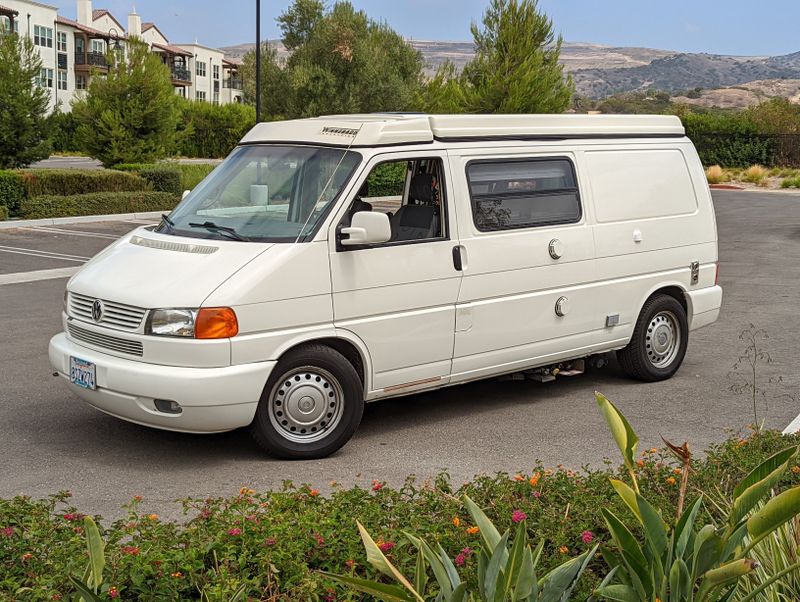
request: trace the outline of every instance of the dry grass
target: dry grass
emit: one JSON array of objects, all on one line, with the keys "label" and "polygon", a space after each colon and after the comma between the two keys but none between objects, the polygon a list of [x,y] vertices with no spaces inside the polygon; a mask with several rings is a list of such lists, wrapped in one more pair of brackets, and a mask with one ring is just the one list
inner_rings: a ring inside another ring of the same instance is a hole
[{"label": "dry grass", "polygon": [[753,165],[743,172],[741,178],[743,181],[755,184],[761,184],[769,174],[769,170],[760,165]]},{"label": "dry grass", "polygon": [[711,165],[706,171],[707,180],[709,184],[718,184],[723,182],[728,181],[729,177],[725,170],[718,165]]}]

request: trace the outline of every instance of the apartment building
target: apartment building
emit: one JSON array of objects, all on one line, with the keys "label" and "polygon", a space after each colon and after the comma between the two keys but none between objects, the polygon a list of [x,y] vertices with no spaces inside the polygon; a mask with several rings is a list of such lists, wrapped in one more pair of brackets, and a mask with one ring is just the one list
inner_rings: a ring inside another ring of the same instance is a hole
[{"label": "apartment building", "polygon": [[92,77],[108,71],[107,54],[109,50],[124,53],[128,36],[137,37],[149,44],[151,51],[158,54],[170,70],[172,82],[177,94],[189,99],[220,104],[243,101],[243,94],[238,62],[225,59],[222,51],[197,44],[172,44],[155,23],[143,23],[134,8],[127,19],[127,30],[111,12],[105,9],[93,9],[92,0],[76,0],[76,20],[69,19],[58,14],[58,7],[30,0],[0,0],[0,31],[13,31],[32,40],[42,59],[42,68],[36,83],[50,92],[50,110],[58,106],[66,112],[76,97],[86,89]]}]

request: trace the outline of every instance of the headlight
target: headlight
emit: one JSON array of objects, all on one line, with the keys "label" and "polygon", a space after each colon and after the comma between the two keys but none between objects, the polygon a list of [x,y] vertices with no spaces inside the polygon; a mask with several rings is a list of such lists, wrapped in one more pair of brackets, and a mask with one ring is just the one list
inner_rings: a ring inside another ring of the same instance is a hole
[{"label": "headlight", "polygon": [[153,335],[181,337],[194,337],[195,331],[195,321],[198,310],[192,309],[157,309],[151,311],[146,324],[145,333]]},{"label": "headlight", "polygon": [[216,339],[232,337],[238,335],[238,322],[235,312],[230,308],[224,307],[212,308],[188,309],[190,308],[156,309],[151,311],[148,317],[145,328],[145,334],[162,336],[183,337],[202,339]]}]

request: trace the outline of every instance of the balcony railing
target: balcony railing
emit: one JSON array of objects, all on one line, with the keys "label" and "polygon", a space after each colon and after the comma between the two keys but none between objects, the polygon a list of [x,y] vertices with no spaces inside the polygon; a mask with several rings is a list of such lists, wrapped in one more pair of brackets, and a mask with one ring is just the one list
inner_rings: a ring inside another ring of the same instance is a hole
[{"label": "balcony railing", "polygon": [[239,90],[243,89],[242,86],[242,78],[226,78],[223,83],[223,87],[226,88],[239,89]]},{"label": "balcony railing", "polygon": [[183,67],[177,66],[173,66],[171,70],[173,80],[184,81],[191,81],[191,72],[187,69]]},{"label": "balcony railing", "polygon": [[75,55],[75,65],[90,65],[94,66],[107,67],[108,65],[105,55],[99,52],[88,52],[84,57],[84,53],[77,52]]},{"label": "balcony railing", "polygon": [[66,70],[68,66],[68,58],[66,53],[59,52],[57,56],[57,60],[58,68],[62,70]]}]

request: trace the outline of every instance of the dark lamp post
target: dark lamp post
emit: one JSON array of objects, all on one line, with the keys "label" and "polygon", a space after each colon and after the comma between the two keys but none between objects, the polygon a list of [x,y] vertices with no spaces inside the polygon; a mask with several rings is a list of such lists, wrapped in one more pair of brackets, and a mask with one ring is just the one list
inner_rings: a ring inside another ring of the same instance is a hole
[{"label": "dark lamp post", "polygon": [[260,33],[261,11],[261,0],[256,0],[256,84],[255,82],[256,88],[255,94],[256,98],[256,121],[258,124],[261,120],[261,37]]}]

